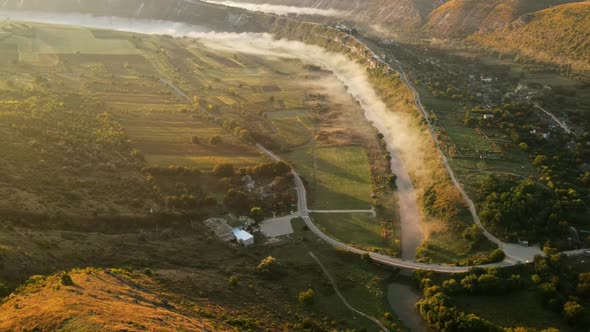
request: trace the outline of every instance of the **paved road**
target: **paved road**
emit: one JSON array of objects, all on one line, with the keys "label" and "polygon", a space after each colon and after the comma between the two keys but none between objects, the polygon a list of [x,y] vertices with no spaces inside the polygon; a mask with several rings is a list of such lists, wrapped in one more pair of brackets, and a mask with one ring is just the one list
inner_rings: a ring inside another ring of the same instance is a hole
[{"label": "paved road", "polygon": [[[292,169],[298,194],[298,213],[304,221],[308,228],[323,240],[334,247],[361,255],[364,254],[369,254],[373,261],[386,266],[415,270],[429,270],[442,273],[461,273],[469,271],[472,267],[462,267],[433,264],[420,263],[412,261],[365,251],[340,242],[323,233],[313,222],[309,216],[310,211],[307,207],[307,195],[305,187],[299,175]],[[448,164],[447,160],[436,140],[430,123],[427,117],[425,117],[443,160],[445,165],[453,181],[458,187],[468,204],[471,212],[477,225],[483,229],[486,237],[499,245],[504,250],[507,255],[507,259],[503,262],[479,266],[477,267],[501,267],[524,263],[532,260],[536,254],[543,254],[538,248],[530,247],[524,247],[512,244],[504,243],[485,230],[478,217],[474,205],[456,179],[452,170]],[[400,75],[414,94],[416,104],[424,115],[426,114],[416,90],[410,84],[400,64]],[[190,99],[186,94],[171,82],[161,79],[162,83],[166,84],[190,104]],[[258,148],[275,161],[281,161],[279,157],[259,144],[256,144]],[[584,254],[584,250],[575,250],[564,253],[570,256],[580,255]]]},{"label": "paved road", "polygon": [[[310,211],[307,207],[307,195],[305,187],[300,177],[296,171],[292,170],[298,194],[298,212],[308,228],[324,241],[337,248],[343,250],[361,255],[366,253],[371,257],[373,261],[386,266],[415,270],[429,270],[444,273],[462,273],[470,271],[471,267],[448,266],[444,265],[421,263],[371,252],[350,246],[334,239],[322,232],[313,222],[309,216]],[[275,161],[282,160],[272,152],[261,145],[257,143],[257,147]],[[506,261],[498,263],[481,266],[482,267],[499,267],[508,266],[518,263],[516,262]]]}]

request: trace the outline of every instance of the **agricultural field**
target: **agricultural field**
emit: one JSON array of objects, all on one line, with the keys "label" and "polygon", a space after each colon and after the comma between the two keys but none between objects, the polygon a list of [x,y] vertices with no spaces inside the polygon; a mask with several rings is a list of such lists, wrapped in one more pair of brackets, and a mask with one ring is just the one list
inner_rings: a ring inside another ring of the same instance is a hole
[{"label": "agricultural field", "polygon": [[[147,267],[169,291],[199,303],[204,310],[222,305],[238,316],[268,317],[269,308],[306,317],[318,312],[335,320],[324,322],[333,328],[363,328],[367,322],[347,322],[349,311],[333,291],[327,279],[316,286],[315,304],[309,307],[297,304],[297,295],[317,282],[319,267],[306,253],[293,258],[293,250],[313,250],[333,273],[346,297],[357,299],[353,305],[381,319],[385,301],[382,290],[388,274],[355,257],[336,252],[326,244],[313,241],[314,236],[299,220],[292,223],[296,232],[273,247],[258,246],[249,250],[220,244],[202,225],[188,223],[184,213],[197,220],[229,212],[247,216],[252,204],[263,207],[267,216],[277,204],[279,213],[285,202],[292,202],[294,194],[286,174],[257,175],[257,166],[270,162],[252,143],[256,140],[288,157],[303,154],[314,145],[312,160],[289,158],[296,169],[316,168],[310,188],[315,209],[370,209],[375,191],[386,203],[380,211],[393,216],[395,203],[391,190],[382,188],[387,166],[379,140],[352,99],[342,100],[342,91],[332,96],[307,82],[331,75],[292,60],[283,61],[209,50],[193,40],[28,23],[3,22],[1,45],[13,45],[0,51],[0,131],[5,158],[0,162],[0,192],[8,198],[0,209],[51,215],[51,219],[37,223],[37,219],[23,224],[7,213],[0,234],[1,257],[5,265],[0,280],[13,289],[28,276],[91,266],[124,268],[125,273],[142,273]],[[363,234],[359,246],[386,248],[393,246],[395,219],[326,215],[324,219],[338,235],[355,228]],[[271,297],[271,291],[285,295],[267,307],[252,302],[246,311],[235,299],[235,291],[226,287],[231,276],[244,288],[244,296]],[[258,263],[270,253],[279,260],[281,268],[274,282],[252,272]],[[243,172],[252,174],[257,186],[251,193],[243,184]],[[245,199],[227,202],[229,189],[245,193]],[[218,171],[223,164],[232,164],[236,173]],[[350,121],[359,124],[351,133],[343,130]],[[221,267],[212,261],[226,261],[225,256],[235,262]],[[51,124],[49,132],[38,131],[38,125]],[[26,261],[23,270],[7,262]],[[84,271],[73,271],[74,282],[80,279]],[[193,269],[209,270],[196,278]],[[212,250],[217,253],[209,258],[200,253]],[[286,325],[292,319],[272,319]],[[44,228],[66,229],[62,231],[48,231]],[[259,327],[267,322],[251,321]],[[256,290],[265,288],[267,296]],[[388,229],[384,240],[382,228]]]},{"label": "agricultural field", "polygon": [[371,209],[371,193],[372,187],[369,160],[363,148],[358,146],[331,147],[325,147],[301,149],[290,154],[288,159],[293,161],[301,172],[302,176],[308,181],[310,193],[313,198],[313,209],[319,210],[358,209]]},{"label": "agricultural field", "polygon": [[[236,168],[254,166],[268,161],[251,143],[253,137],[264,145],[281,151],[310,182],[311,203],[314,209],[369,209],[374,202],[371,196],[377,192],[383,193],[384,211],[391,216],[396,201],[384,186],[375,180],[386,177],[388,165],[382,159],[382,148],[371,127],[365,123],[361,110],[347,94],[343,87],[336,91],[325,91],[310,82],[331,77],[329,73],[293,60],[277,59],[210,50],[193,40],[141,35],[75,27],[2,22],[3,43],[16,49],[18,60],[11,51],[3,53],[6,64],[17,63],[19,72],[33,65],[41,74],[35,79],[22,75],[21,85],[27,84],[33,88],[45,81],[44,89],[59,91],[65,89],[91,95],[101,101],[128,138],[134,156],[142,160],[145,168],[172,166],[202,171],[198,192],[207,192],[220,201],[228,186],[210,178],[209,171],[218,164],[233,164]],[[168,177],[154,176],[157,189],[173,195],[176,183],[167,183]],[[196,186],[195,180],[186,178],[181,188]],[[10,66],[6,66],[5,73],[16,79]],[[346,131],[349,123],[359,124],[351,131]],[[381,241],[380,235],[370,231],[375,241]],[[213,137],[219,138],[220,143],[210,144]]]},{"label": "agricultural field", "polygon": [[317,225],[327,234],[334,238],[346,243],[363,248],[375,249],[379,250],[384,248],[391,249],[393,241],[392,235],[393,233],[392,224],[365,213],[320,214],[318,213],[312,213],[312,218]]}]

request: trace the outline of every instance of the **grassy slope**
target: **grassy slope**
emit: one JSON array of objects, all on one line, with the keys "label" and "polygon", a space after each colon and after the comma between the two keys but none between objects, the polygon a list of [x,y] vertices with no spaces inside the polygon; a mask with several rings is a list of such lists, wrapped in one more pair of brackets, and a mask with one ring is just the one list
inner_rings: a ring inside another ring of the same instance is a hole
[{"label": "grassy slope", "polygon": [[[251,319],[259,329],[272,331],[297,330],[289,325],[311,315],[322,319],[326,316],[335,323],[328,323],[331,329],[360,328],[369,326],[366,320],[350,320],[350,311],[342,304],[317,264],[307,253],[311,250],[319,257],[331,272],[345,297],[359,310],[380,318],[387,309],[382,288],[390,273],[371,264],[363,263],[358,256],[338,252],[321,241],[299,221],[293,221],[295,233],[290,237],[272,245],[256,245],[244,249],[219,242],[199,221],[192,227],[183,221],[169,228],[166,220],[160,220],[158,232],[152,227],[129,231],[124,234],[109,234],[41,230],[12,227],[0,227],[0,258],[5,268],[0,271],[0,279],[11,285],[31,275],[46,274],[88,266],[103,267],[121,267],[142,274],[146,267],[150,267],[161,288],[155,289],[141,280],[133,282],[157,293],[160,302],[167,298],[174,308],[193,310],[195,306],[204,309],[200,316],[226,322],[228,318]],[[59,304],[66,300],[79,301],[77,305],[94,305],[94,300],[85,297],[95,294],[102,298],[108,295],[91,287],[54,294],[52,303]],[[281,267],[274,276],[256,274],[255,267],[268,255],[274,256]],[[21,298],[25,306],[18,310],[14,324],[26,324],[25,317],[32,315],[36,317],[34,299],[39,299],[33,292],[32,299]],[[316,294],[314,304],[310,307],[298,305],[297,299],[298,293],[312,287]],[[102,309],[105,314],[96,316],[96,323],[109,323],[108,309]],[[230,287],[228,280],[233,276],[237,278],[237,287]],[[38,317],[50,324],[56,324],[53,319]],[[133,302],[133,298],[122,296],[125,302]],[[61,299],[64,294],[70,295],[74,299]],[[55,313],[54,318],[59,322],[60,313]],[[92,281],[91,285],[96,284],[98,290],[102,284]],[[143,291],[136,287],[137,296]]]},{"label": "grassy slope", "polygon": [[502,52],[516,53],[543,62],[558,64],[570,64],[575,71],[590,72],[590,2],[586,1],[582,3],[568,4],[541,11],[521,19],[502,30],[496,32],[476,34],[469,39],[483,46]]},{"label": "grassy slope", "polygon": [[431,34],[436,37],[464,37],[480,30],[484,31],[488,31],[500,28],[512,22],[521,15],[533,12],[559,4],[576,1],[577,0],[559,0],[555,1],[545,0],[500,0],[480,1],[458,0],[451,0],[435,10],[429,15],[428,20],[424,28]]},{"label": "grassy slope", "polygon": [[[214,305],[221,309],[210,310],[220,319],[227,313],[233,317],[251,317],[262,330],[298,330],[289,325],[311,315],[326,316],[336,321],[327,325],[338,329],[367,327],[367,321],[349,319],[350,312],[333,292],[327,280],[318,283],[319,267],[306,253],[311,249],[323,260],[335,277],[345,296],[359,309],[381,318],[387,305],[383,301],[382,288],[387,272],[361,262],[357,256],[347,256],[336,252],[298,224],[293,240],[285,240],[281,245],[261,246],[239,249],[218,242],[199,222],[199,217],[190,218],[196,222],[193,228],[185,218],[168,217],[160,219],[156,216],[152,219],[129,220],[116,225],[125,227],[125,234],[117,233],[114,224],[109,221],[75,219],[68,224],[57,218],[54,223],[26,223],[8,218],[0,220],[0,280],[13,287],[32,275],[86,267],[131,266],[142,270],[147,266],[153,268],[161,282],[179,296],[203,307]],[[142,138],[163,138],[158,142],[177,143],[168,149],[182,157],[189,147],[185,144],[191,133],[207,138],[211,134],[204,125],[179,110],[184,107],[157,79],[160,73],[189,91],[194,83],[173,69],[187,65],[176,61],[184,56],[176,56],[179,47],[156,37],[133,38],[148,60],[136,55],[94,56],[90,54],[60,55],[59,62],[53,62],[52,75],[43,74],[49,81],[43,89],[64,89],[97,95],[123,124],[135,113],[142,113],[149,120],[160,120],[164,115],[169,132],[161,133],[154,129],[158,124],[148,123],[140,128],[129,126],[126,133],[135,138],[134,145],[142,142]],[[28,91],[36,84],[28,73],[23,74],[28,64],[15,66],[5,64],[0,74],[12,80],[17,88]],[[285,272],[274,281],[254,273],[255,266],[270,253],[285,266]],[[105,196],[114,198],[137,187],[103,173],[88,172],[85,176],[101,177],[101,184],[108,183],[111,187]],[[316,304],[308,308],[300,306],[297,301],[298,292],[312,287],[316,292]],[[21,315],[36,315],[39,324],[60,324],[64,316],[57,312],[55,316],[40,317],[34,312],[22,308]],[[65,156],[50,149],[51,167],[59,170]],[[209,95],[221,96],[228,84],[214,83]],[[169,50],[170,56],[150,53],[152,42]],[[3,160],[9,166],[26,164],[30,160],[35,160],[33,150],[29,159]],[[32,319],[7,320],[7,324],[18,324],[8,330],[18,329]],[[73,330],[95,327],[83,319],[78,325],[67,326]],[[228,286],[229,276],[236,276],[241,287],[234,289]],[[68,80],[70,76],[87,78],[87,85]],[[133,172],[144,182],[137,165],[133,165]],[[26,172],[47,171],[41,167]],[[99,321],[98,330],[103,330],[100,325],[109,321]],[[72,231],[80,228],[93,232]],[[114,37],[124,38],[120,34],[113,33]],[[61,297],[56,295],[53,300],[61,301]],[[47,141],[47,147],[56,148]],[[136,118],[135,123],[146,119]],[[10,101],[9,95],[2,99]]]},{"label": "grassy slope", "polygon": [[62,285],[60,275],[45,277],[39,276],[31,280],[0,306],[0,329],[6,331],[34,330],[43,331],[55,330],[64,331],[109,331],[132,330],[185,331],[229,331],[231,327],[195,317],[189,317],[183,314],[179,304],[167,301],[158,290],[155,281],[145,276],[134,276],[135,280],[109,272],[91,269],[81,270],[70,274],[74,284],[70,286]]}]

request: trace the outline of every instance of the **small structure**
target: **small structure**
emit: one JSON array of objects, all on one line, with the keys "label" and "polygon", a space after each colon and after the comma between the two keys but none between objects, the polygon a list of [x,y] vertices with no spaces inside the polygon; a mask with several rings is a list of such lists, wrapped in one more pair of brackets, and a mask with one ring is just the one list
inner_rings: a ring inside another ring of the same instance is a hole
[{"label": "small structure", "polygon": [[232,230],[232,234],[233,233],[235,237],[237,242],[242,245],[247,246],[254,244],[254,236],[241,228],[242,227],[237,227],[233,229]]},{"label": "small structure", "polygon": [[484,114],[483,119],[488,120],[490,120],[495,118],[494,114]]}]

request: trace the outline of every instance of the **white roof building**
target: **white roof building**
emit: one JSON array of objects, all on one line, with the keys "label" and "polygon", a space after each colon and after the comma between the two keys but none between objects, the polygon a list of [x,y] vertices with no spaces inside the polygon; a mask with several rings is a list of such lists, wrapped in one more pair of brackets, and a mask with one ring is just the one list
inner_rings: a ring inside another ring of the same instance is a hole
[{"label": "white roof building", "polygon": [[246,231],[245,231],[239,227],[237,227],[233,229],[232,230],[237,242],[245,246],[248,246],[254,244],[254,236]]}]

